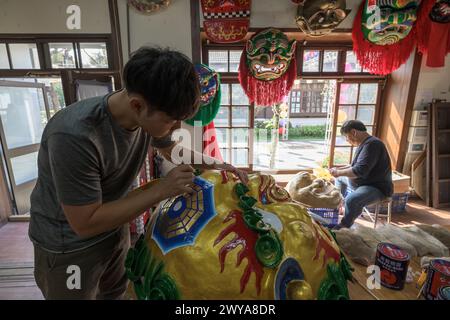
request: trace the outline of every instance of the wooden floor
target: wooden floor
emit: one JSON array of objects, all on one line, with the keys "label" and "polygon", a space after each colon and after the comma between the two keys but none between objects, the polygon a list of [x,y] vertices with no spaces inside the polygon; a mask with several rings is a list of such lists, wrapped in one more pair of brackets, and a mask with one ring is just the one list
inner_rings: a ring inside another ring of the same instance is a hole
[{"label": "wooden floor", "polygon": [[[0,228],[0,300],[5,299],[43,299],[42,294],[35,284],[33,274],[33,247],[31,242],[28,237],[28,222],[11,222]],[[406,212],[403,213],[393,214],[392,221],[395,225],[404,226],[418,224],[429,224],[450,225],[450,209],[439,210],[426,207],[422,202],[415,200],[411,200],[408,204]],[[349,287],[352,299],[373,299],[374,297],[360,286],[351,283]],[[370,226],[373,224],[363,219],[358,219],[357,223]]]}]

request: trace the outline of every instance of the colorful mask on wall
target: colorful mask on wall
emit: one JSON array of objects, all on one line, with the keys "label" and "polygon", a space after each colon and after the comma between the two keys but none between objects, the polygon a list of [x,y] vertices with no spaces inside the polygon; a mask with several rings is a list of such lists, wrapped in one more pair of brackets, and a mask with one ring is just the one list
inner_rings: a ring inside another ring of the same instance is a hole
[{"label": "colorful mask on wall", "polygon": [[201,3],[204,20],[203,26],[208,39],[217,43],[231,43],[240,41],[246,36],[249,26],[250,20],[251,4],[251,0],[202,0]]},{"label": "colorful mask on wall", "polygon": [[126,263],[127,275],[133,281],[137,298],[142,299],[334,299],[349,299],[346,279],[351,279],[350,267],[329,231],[312,220],[304,208],[291,200],[287,192],[275,184],[271,175],[251,175],[248,187],[240,183],[231,172],[207,171],[195,179],[195,192],[192,196],[172,198],[162,202],[151,221],[145,239],[141,238],[129,252]]},{"label": "colorful mask on wall", "polygon": [[410,56],[417,42],[417,28],[414,23],[417,19],[417,11],[421,1],[419,0],[367,0],[362,3],[354,20],[352,37],[353,39],[353,49],[360,65],[370,73],[384,75],[391,73],[400,67]]},{"label": "colorful mask on wall", "polygon": [[199,110],[196,115],[192,118],[185,121],[187,123],[191,125],[198,125],[204,126],[209,124],[215,117],[220,107],[221,96],[220,83],[220,78],[218,74],[213,70],[207,66],[202,64],[196,64],[195,67],[199,77],[201,92],[201,101]]},{"label": "colorful mask on wall", "polygon": [[307,0],[299,4],[297,14],[296,22],[299,28],[306,34],[310,36],[322,36],[331,32],[346,18],[351,11],[346,9],[346,0]]},{"label": "colorful mask on wall", "polygon": [[442,1],[437,1],[435,5],[433,7],[430,13],[430,17],[432,21],[440,23],[449,23],[450,21],[450,0],[440,0]]},{"label": "colorful mask on wall", "polygon": [[170,0],[161,0],[157,1],[145,0],[128,0],[128,5],[132,7],[138,11],[139,12],[145,14],[151,14],[168,7],[170,3]]},{"label": "colorful mask on wall", "polygon": [[269,28],[255,34],[248,40],[240,61],[239,72],[239,80],[250,101],[262,106],[271,106],[281,101],[288,93],[292,86],[295,79],[296,71],[296,65],[295,54],[296,44],[295,40],[289,41],[286,35],[279,30],[273,28]]},{"label": "colorful mask on wall", "polygon": [[362,18],[362,28],[365,38],[372,43],[379,45],[389,45],[394,44],[407,37],[407,36],[411,31],[417,18],[417,10],[421,0],[384,0],[372,1],[368,0],[365,5]]}]

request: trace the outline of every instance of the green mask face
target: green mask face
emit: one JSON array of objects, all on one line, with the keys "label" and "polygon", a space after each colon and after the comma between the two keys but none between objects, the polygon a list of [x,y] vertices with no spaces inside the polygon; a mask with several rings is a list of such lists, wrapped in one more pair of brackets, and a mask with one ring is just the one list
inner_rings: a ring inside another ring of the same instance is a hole
[{"label": "green mask face", "polygon": [[412,29],[417,18],[417,10],[421,0],[367,0],[364,8],[362,20],[362,29],[366,40],[378,45],[391,45],[398,42],[406,37]]},{"label": "green mask face", "polygon": [[248,41],[246,46],[247,64],[251,73],[256,79],[268,81],[277,79],[283,75],[288,69],[296,47],[296,43],[295,40],[289,41],[286,35],[277,29],[270,28],[256,34]]}]

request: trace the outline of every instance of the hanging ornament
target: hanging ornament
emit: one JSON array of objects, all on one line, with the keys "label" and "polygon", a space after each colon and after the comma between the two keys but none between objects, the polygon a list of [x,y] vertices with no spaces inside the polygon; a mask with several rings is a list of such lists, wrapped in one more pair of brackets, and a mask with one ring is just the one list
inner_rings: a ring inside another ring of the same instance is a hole
[{"label": "hanging ornament", "polygon": [[297,14],[296,22],[299,28],[306,34],[310,36],[316,37],[325,35],[331,32],[347,17],[351,10],[346,9],[346,0],[306,0],[299,3]]},{"label": "hanging ornament", "polygon": [[128,4],[131,8],[132,7],[142,14],[151,14],[168,7],[170,3],[170,0],[161,0],[157,1],[145,0],[128,0]]},{"label": "hanging ornament", "polygon": [[218,43],[231,43],[240,41],[246,36],[249,26],[250,20],[251,4],[251,0],[202,0],[201,4],[204,20],[203,24],[206,35],[209,40]]},{"label": "hanging ornament", "polygon": [[296,61],[295,56],[296,40],[289,41],[286,35],[279,30],[273,28],[269,28],[255,34],[247,42],[240,60],[239,73],[239,80],[244,91],[249,98],[250,102],[254,102],[257,106],[271,106],[281,102],[291,89],[296,77]]},{"label": "hanging ornament", "polygon": [[207,66],[202,64],[196,64],[195,69],[198,75],[200,83],[201,92],[201,96],[200,107],[198,111],[194,117],[184,121],[190,125],[205,126],[209,124],[215,118],[220,107],[221,96],[220,83],[220,76],[213,70]]},{"label": "hanging ornament", "polygon": [[365,0],[361,5],[356,16],[354,21],[352,37],[353,39],[353,49],[360,65],[371,73],[376,74],[385,75],[390,73],[399,68],[410,56],[416,43],[417,32],[414,24],[417,19],[417,11],[420,4],[420,0]]},{"label": "hanging ornament", "polygon": [[441,67],[445,66],[445,58],[448,52],[450,52],[450,0],[434,1],[436,0],[424,0],[419,15],[417,23],[417,29],[421,31],[417,35],[419,53],[420,52],[427,55],[426,60],[426,65],[429,67]]}]

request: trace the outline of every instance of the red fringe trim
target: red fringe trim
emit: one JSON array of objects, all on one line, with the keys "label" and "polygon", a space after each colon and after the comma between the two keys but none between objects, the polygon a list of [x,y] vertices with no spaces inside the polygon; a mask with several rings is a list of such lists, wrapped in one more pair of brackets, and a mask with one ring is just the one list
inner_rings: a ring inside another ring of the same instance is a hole
[{"label": "red fringe trim", "polygon": [[407,37],[392,45],[388,45],[382,46],[371,43],[365,39],[362,30],[362,18],[365,1],[362,1],[354,21],[352,34],[353,42],[353,49],[360,65],[371,73],[373,74],[386,75],[394,71],[407,61],[415,47],[417,35],[417,27],[414,25]]},{"label": "red fringe trim", "polygon": [[258,106],[272,106],[276,104],[281,103],[284,97],[288,95],[293,85],[296,78],[296,74],[297,68],[295,54],[291,61],[288,69],[285,74],[276,80],[266,81],[255,79],[251,74],[247,66],[246,55],[245,48],[241,56],[239,70],[239,81],[244,91],[252,104],[253,103]]}]

